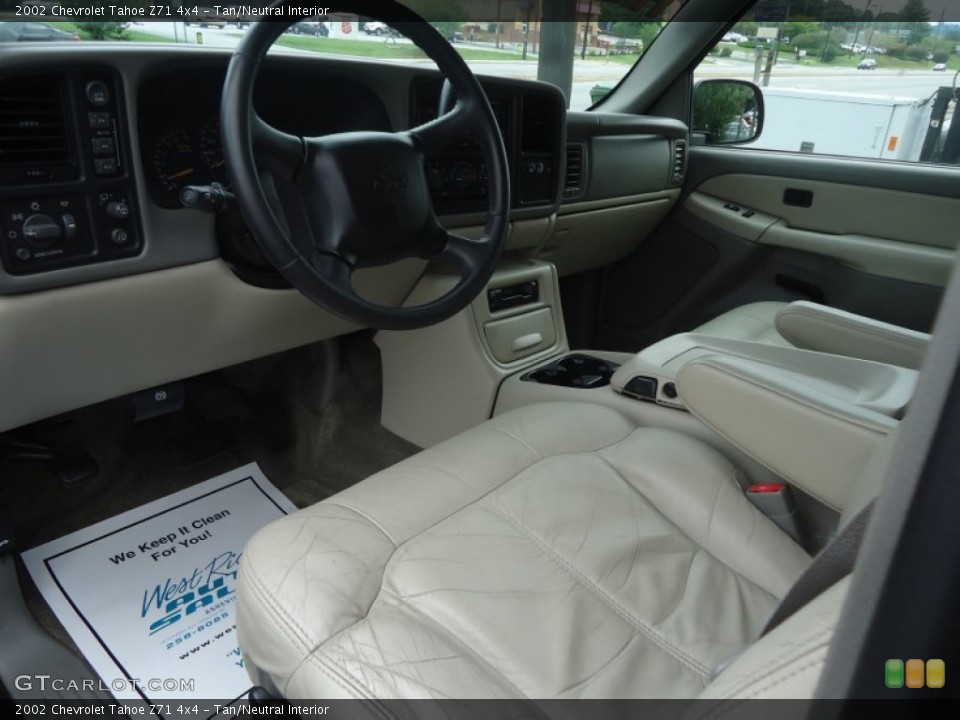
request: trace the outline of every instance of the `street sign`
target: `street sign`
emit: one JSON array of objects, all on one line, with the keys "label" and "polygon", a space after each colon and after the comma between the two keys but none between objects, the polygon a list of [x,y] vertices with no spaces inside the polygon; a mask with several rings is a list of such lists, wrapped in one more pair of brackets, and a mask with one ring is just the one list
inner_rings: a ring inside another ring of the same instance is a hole
[{"label": "street sign", "polygon": [[781,23],[787,21],[789,14],[789,3],[785,2],[761,2],[755,7],[754,16],[754,20],[759,23]]},{"label": "street sign", "polygon": [[779,27],[760,27],[757,31],[757,38],[762,39],[768,39],[772,40],[777,38],[779,34]]}]

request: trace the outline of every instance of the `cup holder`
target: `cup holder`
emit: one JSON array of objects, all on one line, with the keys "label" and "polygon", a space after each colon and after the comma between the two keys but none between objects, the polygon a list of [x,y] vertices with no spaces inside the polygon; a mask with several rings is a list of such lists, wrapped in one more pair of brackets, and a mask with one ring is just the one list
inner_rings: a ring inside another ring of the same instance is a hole
[{"label": "cup holder", "polygon": [[591,389],[608,385],[611,377],[620,365],[583,354],[571,354],[521,376],[521,380],[525,381],[566,387]]}]

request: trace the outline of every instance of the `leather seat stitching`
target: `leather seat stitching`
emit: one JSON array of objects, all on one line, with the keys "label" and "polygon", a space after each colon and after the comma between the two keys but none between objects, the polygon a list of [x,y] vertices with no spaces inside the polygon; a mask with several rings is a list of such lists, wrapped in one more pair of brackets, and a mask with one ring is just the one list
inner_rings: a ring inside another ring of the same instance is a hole
[{"label": "leather seat stitching", "polygon": [[521,697],[528,697],[523,691],[507,678],[506,674],[491,663],[472,647],[467,644],[447,627],[409,602],[402,596],[394,592],[384,589],[383,593],[395,599],[398,603],[398,607],[415,615],[425,624],[431,626],[444,636],[456,646],[463,649],[467,655],[474,657],[477,662],[498,676]]},{"label": "leather seat stitching", "polygon": [[[800,658],[823,647],[823,641],[833,635],[833,628],[825,628],[808,637],[797,644],[792,644],[787,648],[764,663],[765,675],[767,677],[777,670],[789,665]],[[757,684],[757,678],[750,678],[738,682],[723,695],[724,698],[730,698]]]},{"label": "leather seat stitching", "polygon": [[507,430],[490,424],[489,428],[513,440],[534,454],[538,460],[544,459],[544,455],[540,451],[533,447],[519,436]]},{"label": "leather seat stitching", "polygon": [[[374,694],[361,684],[355,683],[354,679],[341,676],[335,669],[328,666],[315,656],[320,646],[313,648],[303,640],[307,634],[302,626],[289,615],[247,563],[244,573],[249,585],[261,599],[260,607],[273,616],[274,621],[279,629],[295,644],[299,646],[308,653],[296,666],[285,680],[284,689],[288,686],[290,681],[300,668],[304,661],[311,661],[338,685],[351,694],[373,698]],[[297,636],[293,629],[298,630],[301,636]]]},{"label": "leather seat stitching", "polygon": [[504,518],[512,526],[522,534],[558,565],[617,614],[680,663],[687,666],[705,679],[709,674],[708,669],[703,665],[672,644],[652,628],[621,605],[611,596],[585,576],[537,535],[529,528],[517,522],[507,514],[492,504],[483,501],[482,505]]},{"label": "leather seat stitching", "polygon": [[[776,602],[780,600],[778,596],[755,582],[748,577],[736,571],[721,559],[715,555],[707,548],[693,538],[675,523],[652,499],[645,495],[606,458],[598,453],[593,453],[599,458],[635,493],[648,503],[680,534],[694,545],[702,552],[743,580],[756,590],[767,595]],[[735,478],[737,468],[733,468]],[[644,428],[637,428],[638,431]]]},{"label": "leather seat stitching", "polygon": [[[741,698],[734,698],[728,694],[722,699],[724,707],[709,714],[712,717],[722,717],[739,708],[744,704],[756,699],[760,694],[780,685],[799,674],[811,668],[825,663],[825,657],[816,657],[796,667],[788,674],[778,677],[772,682],[763,682],[748,695]],[[820,645],[800,655],[798,659],[822,649],[824,645]],[[744,683],[738,690],[745,690],[750,687],[752,683]]]},{"label": "leather seat stitching", "polygon": [[399,547],[398,543],[384,527],[375,519],[364,512],[352,506],[339,501],[333,501],[329,499],[324,501],[324,505],[344,508],[355,513],[372,525],[376,529],[382,533],[395,548]]}]

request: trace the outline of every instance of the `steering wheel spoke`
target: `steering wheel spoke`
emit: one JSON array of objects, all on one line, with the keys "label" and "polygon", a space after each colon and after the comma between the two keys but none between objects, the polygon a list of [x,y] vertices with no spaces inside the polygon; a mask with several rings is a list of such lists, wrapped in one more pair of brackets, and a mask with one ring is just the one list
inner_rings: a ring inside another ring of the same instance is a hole
[{"label": "steering wheel spoke", "polygon": [[464,100],[458,100],[452,110],[435,119],[402,133],[410,137],[423,154],[439,151],[458,140],[463,134],[471,129],[471,104]]},{"label": "steering wheel spoke", "polygon": [[258,161],[266,170],[284,179],[292,179],[302,168],[305,158],[305,142],[303,138],[286,133],[272,126],[254,112],[251,125],[254,151]]},{"label": "steering wheel spoke", "polygon": [[486,236],[476,240],[468,238],[443,228],[438,228],[444,241],[443,247],[436,259],[453,264],[466,277],[476,272],[490,252],[490,239]]}]

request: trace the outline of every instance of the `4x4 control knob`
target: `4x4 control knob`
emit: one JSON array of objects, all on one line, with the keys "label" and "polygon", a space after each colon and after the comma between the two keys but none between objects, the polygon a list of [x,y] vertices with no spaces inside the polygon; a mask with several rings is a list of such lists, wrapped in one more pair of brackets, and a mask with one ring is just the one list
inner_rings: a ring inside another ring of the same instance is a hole
[{"label": "4x4 control knob", "polygon": [[124,202],[116,201],[111,201],[106,204],[105,209],[106,214],[111,218],[121,220],[127,219],[130,214],[130,209]]},{"label": "4x4 control knob", "polygon": [[117,246],[123,246],[129,241],[129,235],[127,231],[121,228],[116,228],[110,232],[110,238],[113,244]]},{"label": "4x4 control knob", "polygon": [[22,226],[22,232],[24,237],[28,243],[36,247],[45,247],[50,245],[56,240],[60,238],[63,232],[61,225],[48,215],[38,213],[27,217]]}]

